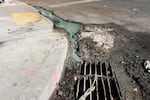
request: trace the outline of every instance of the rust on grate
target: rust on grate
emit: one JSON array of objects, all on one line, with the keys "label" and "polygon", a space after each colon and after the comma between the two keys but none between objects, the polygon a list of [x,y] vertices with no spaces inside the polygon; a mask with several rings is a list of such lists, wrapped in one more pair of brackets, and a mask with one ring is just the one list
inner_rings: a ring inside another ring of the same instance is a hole
[{"label": "rust on grate", "polygon": [[85,100],[122,100],[121,97],[121,93],[119,89],[119,87],[115,74],[116,73],[112,71],[112,68],[109,63],[104,63],[92,64],[86,62],[79,66],[80,68],[79,74],[77,82],[75,86],[75,95],[77,100],[82,96],[83,96],[88,89],[91,88],[93,82],[95,79],[95,84],[94,82],[95,89],[89,93],[89,94],[86,98],[85,96]]}]

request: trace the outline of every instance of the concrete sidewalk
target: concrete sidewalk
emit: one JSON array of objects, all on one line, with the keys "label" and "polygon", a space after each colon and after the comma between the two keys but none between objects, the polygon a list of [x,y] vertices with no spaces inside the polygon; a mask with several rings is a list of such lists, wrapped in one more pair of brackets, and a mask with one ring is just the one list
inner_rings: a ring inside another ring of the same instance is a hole
[{"label": "concrete sidewalk", "polygon": [[50,21],[44,18],[37,13],[35,9],[24,3],[18,1],[14,1],[10,4],[0,4],[0,100],[48,100],[55,87],[55,85],[59,80],[63,67],[66,56],[67,55],[68,43],[65,33],[53,32],[53,23]]}]

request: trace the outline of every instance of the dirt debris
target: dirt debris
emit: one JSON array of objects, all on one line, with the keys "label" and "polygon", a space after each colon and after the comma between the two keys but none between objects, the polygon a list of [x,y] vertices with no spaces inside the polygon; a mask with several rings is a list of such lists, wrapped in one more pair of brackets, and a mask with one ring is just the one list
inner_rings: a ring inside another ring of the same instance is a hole
[{"label": "dirt debris", "polygon": [[[111,23],[108,24],[94,25],[85,25],[83,29],[79,32],[78,33],[79,42],[78,53],[81,57],[83,59],[86,61],[91,62],[107,61],[113,64],[113,68],[117,74],[118,78],[119,76],[118,81],[123,83],[119,84],[121,88],[122,95],[124,100],[149,100],[150,98],[150,74],[144,70],[144,61],[148,59],[149,61],[150,59],[150,45],[149,47],[150,41],[150,33],[138,32],[133,32],[126,29],[122,26]],[[75,83],[76,77],[74,77],[78,74],[78,70],[79,70],[77,63],[72,59],[71,54],[70,57],[66,61],[64,74],[59,84],[60,88],[60,89],[55,91],[54,94],[50,100],[75,100],[74,86],[76,82]],[[94,37],[93,36],[99,34],[100,34],[108,36],[108,34],[113,37],[112,42],[104,41],[99,41],[101,45],[98,45],[97,41],[94,41]],[[110,45],[109,48],[105,48],[105,44]],[[131,80],[126,80],[128,78]],[[87,33],[90,32],[90,35]],[[83,33],[85,34],[87,35],[83,35]],[[91,34],[92,31],[92,35]]]}]

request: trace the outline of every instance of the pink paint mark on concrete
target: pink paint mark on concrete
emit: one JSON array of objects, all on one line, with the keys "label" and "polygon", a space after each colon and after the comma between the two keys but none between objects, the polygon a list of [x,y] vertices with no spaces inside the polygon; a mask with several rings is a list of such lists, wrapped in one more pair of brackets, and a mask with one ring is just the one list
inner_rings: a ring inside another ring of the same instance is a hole
[{"label": "pink paint mark on concrete", "polygon": [[35,69],[29,68],[31,69],[28,69],[24,72],[28,75],[35,75],[37,71]]},{"label": "pink paint mark on concrete", "polygon": [[57,72],[54,72],[53,75],[54,80],[56,84],[59,82],[59,77]]}]

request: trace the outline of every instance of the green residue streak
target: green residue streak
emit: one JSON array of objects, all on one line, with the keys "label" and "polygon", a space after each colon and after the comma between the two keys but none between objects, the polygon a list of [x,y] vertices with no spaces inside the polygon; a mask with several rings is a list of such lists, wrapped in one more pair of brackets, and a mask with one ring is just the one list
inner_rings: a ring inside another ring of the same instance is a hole
[{"label": "green residue streak", "polygon": [[77,55],[77,51],[78,45],[76,33],[82,28],[82,24],[80,24],[78,23],[65,20],[57,16],[51,11],[46,10],[46,9],[40,7],[40,8],[38,7],[40,14],[41,14],[46,17],[50,19],[54,24],[55,27],[58,28],[65,30],[68,34],[71,42],[73,51],[72,54],[73,58],[78,62],[83,63],[83,60]]}]

